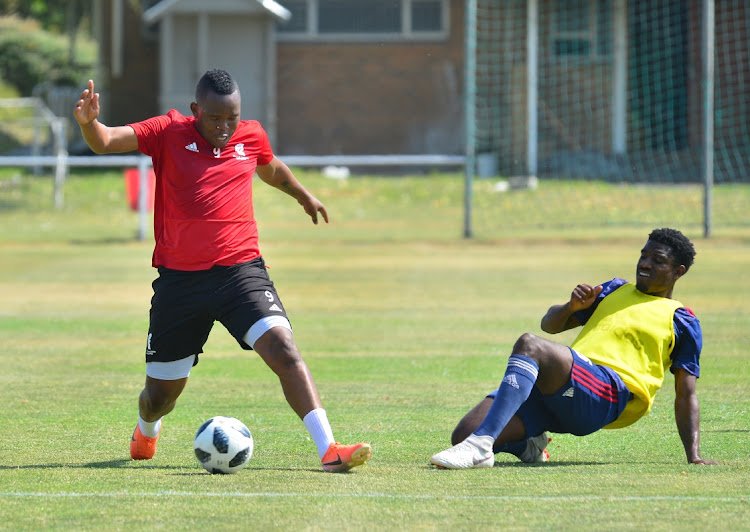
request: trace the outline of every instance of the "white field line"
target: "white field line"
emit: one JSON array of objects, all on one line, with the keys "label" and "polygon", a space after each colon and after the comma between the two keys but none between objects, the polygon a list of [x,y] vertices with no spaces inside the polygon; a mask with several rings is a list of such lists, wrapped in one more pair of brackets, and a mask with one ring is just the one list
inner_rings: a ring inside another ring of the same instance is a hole
[{"label": "white field line", "polygon": [[660,501],[683,502],[745,502],[750,500],[750,495],[739,495],[734,497],[686,496],[600,496],[592,495],[526,496],[460,495],[404,494],[372,493],[291,493],[269,492],[196,492],[174,491],[138,492],[122,491],[113,492],[0,492],[0,498],[89,498],[124,497],[147,498],[159,497],[174,498],[205,498],[209,497],[224,498],[331,498],[429,500],[471,500],[529,502],[537,501],[584,502],[597,501],[620,502],[647,502]]}]

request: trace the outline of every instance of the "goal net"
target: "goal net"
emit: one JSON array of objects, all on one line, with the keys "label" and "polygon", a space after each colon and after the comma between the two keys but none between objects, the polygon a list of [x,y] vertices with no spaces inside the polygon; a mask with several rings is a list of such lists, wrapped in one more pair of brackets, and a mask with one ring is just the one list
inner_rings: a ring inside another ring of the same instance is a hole
[{"label": "goal net", "polygon": [[465,236],[510,237],[535,228],[582,229],[633,228],[641,234],[644,227],[674,226],[694,235],[750,229],[750,34],[750,4],[744,0],[648,0],[467,0],[466,19],[467,194]]}]

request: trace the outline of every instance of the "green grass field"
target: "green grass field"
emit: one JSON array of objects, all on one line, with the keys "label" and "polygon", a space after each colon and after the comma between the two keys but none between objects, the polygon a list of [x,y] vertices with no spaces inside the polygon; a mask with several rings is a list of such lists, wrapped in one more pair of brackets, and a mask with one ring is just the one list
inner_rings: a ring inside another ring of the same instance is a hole
[{"label": "green grass field", "polygon": [[[166,418],[157,454],[151,462],[131,462],[127,444],[137,418],[137,397],[144,380],[143,354],[154,270],[150,267],[151,241],[136,242],[137,215],[126,209],[121,172],[74,175],[66,185],[66,208],[53,210],[51,179],[26,177],[0,168],[0,335],[4,343],[0,364],[0,420],[5,431],[0,441],[0,530],[162,530],[286,530],[750,530],[750,471],[746,438],[750,435],[750,360],[748,356],[750,232],[742,226],[716,238],[702,239],[699,226],[686,229],[699,251],[694,268],[678,284],[674,294],[701,317],[705,343],[698,391],[701,403],[702,455],[723,465],[702,468],[688,465],[672,417],[673,379],[669,375],[651,413],[634,426],[581,438],[553,434],[549,464],[526,465],[502,456],[493,470],[441,471],[427,466],[430,455],[445,448],[455,422],[501,379],[512,342],[525,330],[542,335],[538,321],[550,305],[564,301],[578,282],[598,283],[616,276],[632,278],[639,251],[651,227],[624,227],[590,232],[540,229],[523,234],[461,240],[461,183],[458,177],[328,180],[306,172],[302,181],[328,205],[332,224],[313,227],[293,200],[259,183],[255,190],[261,247],[294,326],[297,342],[313,372],[338,441],[371,441],[375,454],[366,466],[346,475],[323,474],[305,428],[286,404],[276,379],[255,354],[241,351],[223,327],[217,324],[176,410]],[[231,477],[206,474],[192,455],[192,439],[201,422],[215,414],[241,418],[252,430],[257,447],[248,468]],[[566,343],[575,337],[571,331],[550,338]]]}]

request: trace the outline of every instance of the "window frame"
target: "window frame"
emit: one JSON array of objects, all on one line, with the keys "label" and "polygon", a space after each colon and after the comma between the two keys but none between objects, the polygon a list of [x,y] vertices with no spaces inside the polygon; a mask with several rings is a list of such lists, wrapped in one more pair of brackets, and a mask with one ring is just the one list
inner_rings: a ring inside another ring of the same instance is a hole
[{"label": "window frame", "polygon": [[318,32],[319,0],[306,0],[308,16],[306,32],[287,32],[275,31],[277,41],[284,42],[385,42],[443,41],[448,39],[450,31],[450,0],[434,0],[440,3],[441,9],[441,23],[442,29],[438,31],[412,31],[412,2],[418,0],[401,0],[401,31],[395,32],[337,33],[322,33]]},{"label": "window frame", "polygon": [[[556,0],[555,8],[551,15],[551,30],[549,44],[549,54],[558,61],[595,61],[604,60],[612,56],[610,52],[600,50],[600,41],[602,37],[599,25],[601,13],[599,7],[601,3],[597,0],[588,0],[588,28],[580,31],[565,31],[557,29],[557,22],[565,4],[565,0]],[[588,42],[588,54],[561,54],[556,51],[557,44],[562,41],[569,41],[571,40],[584,41]],[[612,12],[610,3],[609,17],[611,22]]]}]

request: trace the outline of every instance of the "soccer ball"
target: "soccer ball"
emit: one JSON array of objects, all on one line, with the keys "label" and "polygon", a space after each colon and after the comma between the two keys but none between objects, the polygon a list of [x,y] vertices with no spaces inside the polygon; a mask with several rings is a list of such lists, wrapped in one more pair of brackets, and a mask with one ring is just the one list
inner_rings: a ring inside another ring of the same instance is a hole
[{"label": "soccer ball", "polygon": [[214,474],[232,474],[244,468],[248,463],[253,454],[254,442],[250,430],[240,421],[232,417],[216,416],[203,423],[197,432],[194,441],[194,449],[195,455],[202,467]]}]

